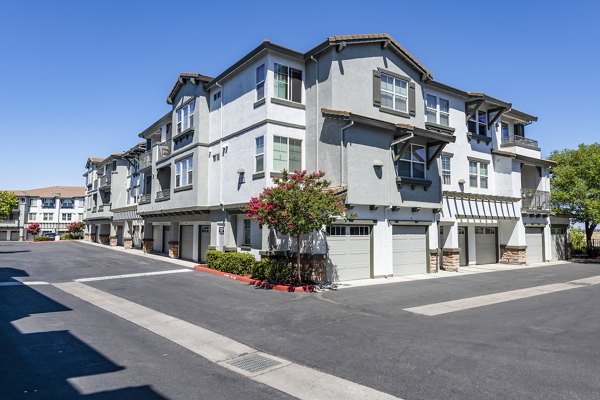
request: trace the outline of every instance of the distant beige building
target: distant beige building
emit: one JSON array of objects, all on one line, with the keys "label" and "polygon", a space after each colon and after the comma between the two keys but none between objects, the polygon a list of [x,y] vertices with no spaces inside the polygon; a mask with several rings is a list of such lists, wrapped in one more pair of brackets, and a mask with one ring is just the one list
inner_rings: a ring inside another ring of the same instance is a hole
[{"label": "distant beige building", "polygon": [[4,220],[0,222],[0,241],[14,241],[31,240],[32,236],[27,233],[26,228],[33,223],[39,223],[42,233],[54,233],[58,235],[65,233],[70,223],[83,220],[85,205],[85,188],[69,186],[52,186],[50,187],[27,190],[11,190],[19,199],[19,206]]}]

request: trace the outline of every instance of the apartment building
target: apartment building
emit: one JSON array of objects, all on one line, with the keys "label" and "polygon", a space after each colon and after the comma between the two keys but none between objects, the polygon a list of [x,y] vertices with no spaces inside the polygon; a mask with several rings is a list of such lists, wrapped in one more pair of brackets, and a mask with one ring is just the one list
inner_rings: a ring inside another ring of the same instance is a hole
[{"label": "apartment building", "polygon": [[140,143],[123,153],[115,154],[103,159],[94,157],[88,158],[86,165],[86,186],[85,239],[99,243],[128,248],[141,248],[142,221],[137,212],[137,205],[141,184],[140,174],[138,172],[138,158],[145,150],[145,143]]},{"label": "apartment building", "polygon": [[74,222],[84,220],[84,187],[54,186],[50,187],[27,190],[11,190],[19,199],[19,206],[4,221],[0,221],[0,241],[15,241],[32,240],[33,236],[27,233],[27,227],[33,223],[40,224],[41,234],[52,233],[59,235],[67,232],[68,225]]},{"label": "apartment building", "polygon": [[[553,239],[560,240],[564,221],[557,220],[553,229],[550,224],[548,168],[552,162],[543,159],[537,143],[524,131],[536,118],[513,108],[511,104],[480,93],[463,91],[435,81],[431,72],[388,34],[331,37],[304,54],[266,41],[214,78],[195,73],[181,73],[166,99],[172,109],[139,134],[146,144],[138,149],[138,215],[143,221],[143,249],[203,263],[208,249],[249,252],[257,257],[295,248],[293,240],[261,228],[241,212],[244,205],[285,170],[323,170],[333,185],[346,194],[346,204],[357,217],[351,221],[341,219],[325,231],[312,234],[302,251],[327,260],[327,280],[346,280],[453,269],[463,265],[501,262],[514,263],[548,261],[562,254],[553,249]],[[107,219],[102,220],[96,236],[109,235]],[[88,170],[108,165],[116,159],[108,159],[94,164],[89,159]]]}]

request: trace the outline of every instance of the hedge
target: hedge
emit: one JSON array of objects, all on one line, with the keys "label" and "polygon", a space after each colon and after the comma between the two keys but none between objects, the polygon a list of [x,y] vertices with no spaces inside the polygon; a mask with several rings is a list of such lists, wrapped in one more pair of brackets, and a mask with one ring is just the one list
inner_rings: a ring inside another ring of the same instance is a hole
[{"label": "hedge", "polygon": [[46,236],[38,236],[33,239],[35,241],[33,242],[50,241],[54,241],[54,239]]},{"label": "hedge", "polygon": [[289,263],[264,258],[260,261],[256,261],[253,255],[247,253],[227,252],[222,252],[214,250],[207,251],[207,267],[213,269],[220,271],[245,276],[251,275],[254,279],[283,284],[292,282],[292,269]]}]

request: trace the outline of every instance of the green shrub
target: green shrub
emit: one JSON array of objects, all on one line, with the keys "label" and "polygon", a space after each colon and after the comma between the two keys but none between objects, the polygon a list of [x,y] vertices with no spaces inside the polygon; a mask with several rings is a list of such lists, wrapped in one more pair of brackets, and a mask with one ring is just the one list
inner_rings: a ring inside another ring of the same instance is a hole
[{"label": "green shrub", "polygon": [[71,240],[75,239],[75,236],[71,233],[65,233],[67,234],[62,234],[60,237],[61,240]]},{"label": "green shrub", "polygon": [[35,243],[36,242],[48,241],[52,241],[55,239],[44,236],[38,236],[33,239]]},{"label": "green shrub", "polygon": [[252,277],[256,279],[280,284],[290,283],[293,279],[293,273],[291,265],[287,260],[281,260],[264,258],[259,262],[255,262],[252,271]]},{"label": "green shrub", "polygon": [[578,229],[571,229],[571,248],[573,254],[587,254],[587,247],[586,240],[584,232]]},{"label": "green shrub", "polygon": [[251,274],[252,268],[256,261],[254,257],[250,254],[245,253],[229,252],[224,253],[222,252],[212,250],[207,252],[207,263],[209,268],[229,273],[240,275],[247,275]]}]

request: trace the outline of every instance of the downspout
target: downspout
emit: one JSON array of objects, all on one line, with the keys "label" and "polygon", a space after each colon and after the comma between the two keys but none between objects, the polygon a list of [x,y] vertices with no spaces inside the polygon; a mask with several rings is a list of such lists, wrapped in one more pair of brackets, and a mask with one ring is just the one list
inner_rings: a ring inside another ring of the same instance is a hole
[{"label": "downspout", "polygon": [[319,123],[318,125],[319,117],[319,64],[317,59],[311,54],[310,59],[315,62],[316,66],[316,79],[315,77],[316,82],[315,107],[315,170],[319,172],[319,134],[318,129]]},{"label": "downspout", "polygon": [[[224,211],[223,199],[222,198],[223,192],[222,188],[223,184],[222,179],[222,162],[221,157],[222,149],[223,127],[223,114],[222,116],[223,111],[222,106],[223,108],[223,87],[217,81],[215,84],[220,90],[220,107],[219,112],[220,116],[219,147],[218,149],[219,153],[219,204],[222,210]],[[210,94],[208,100],[210,105]]]},{"label": "downspout", "polygon": [[350,121],[349,123],[341,128],[340,135],[340,185],[344,185],[344,167],[343,169],[344,164],[343,160],[344,158],[344,154],[345,134],[345,130],[353,126],[354,125],[354,121]]}]

